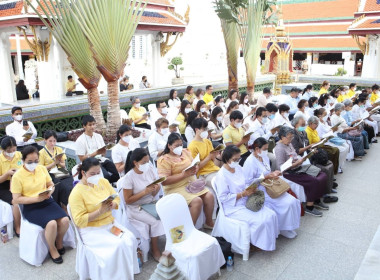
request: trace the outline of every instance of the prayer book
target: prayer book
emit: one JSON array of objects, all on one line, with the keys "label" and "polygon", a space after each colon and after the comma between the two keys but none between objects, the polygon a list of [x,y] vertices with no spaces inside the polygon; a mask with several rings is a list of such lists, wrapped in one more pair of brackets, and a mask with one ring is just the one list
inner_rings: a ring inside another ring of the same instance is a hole
[{"label": "prayer book", "polygon": [[116,192],[115,194],[113,194],[109,196],[97,204],[98,205],[102,203],[107,203],[114,200],[118,195]]},{"label": "prayer book", "polygon": [[108,143],[110,144],[106,144],[106,145],[102,147],[97,150],[98,152],[103,149],[106,148],[104,149],[109,150],[113,148],[116,144],[112,143]]},{"label": "prayer book", "polygon": [[341,122],[337,123],[336,125],[332,126],[332,130],[333,129],[337,128],[343,123]]},{"label": "prayer book", "polygon": [[111,233],[120,238],[123,236],[124,232],[119,228],[115,226],[114,226],[110,229]]},{"label": "prayer book", "polygon": [[226,147],[222,144],[219,145],[210,152],[212,152],[223,151],[225,148]]},{"label": "prayer book", "polygon": [[365,111],[362,116],[362,120],[363,120],[367,119],[370,115],[368,111]]},{"label": "prayer book", "polygon": [[261,182],[264,181],[265,178],[263,172],[260,177],[254,180],[251,184],[246,187],[246,189],[250,189],[252,188],[256,190]]},{"label": "prayer book", "polygon": [[293,164],[293,159],[291,156],[286,162],[281,165],[280,170],[282,173],[290,168]]},{"label": "prayer book", "polygon": [[52,192],[53,190],[53,186],[52,186],[47,189],[37,194],[40,195],[44,195]]},{"label": "prayer book", "polygon": [[307,154],[304,156],[303,155],[303,159],[306,159],[304,160],[309,159],[310,159],[310,157],[316,153],[316,150],[314,149],[312,150]]},{"label": "prayer book", "polygon": [[186,171],[189,169],[190,169],[200,163],[200,157],[199,152],[196,157],[195,157],[190,165],[190,166],[183,170]]},{"label": "prayer book", "polygon": [[362,120],[354,124],[353,127],[356,127],[363,123],[364,120],[362,118]]},{"label": "prayer book", "polygon": [[25,134],[24,133],[23,137],[29,139],[32,137],[33,133],[33,131],[29,128]]},{"label": "prayer book", "polygon": [[145,187],[153,186],[151,185],[159,184],[166,180],[166,177],[160,177],[162,178],[157,179]]},{"label": "prayer book", "polygon": [[250,131],[246,131],[245,130],[244,137],[249,136],[250,136],[255,132],[252,131],[248,132]]},{"label": "prayer book", "polygon": [[65,154],[65,150],[67,149],[63,150],[64,151],[54,156],[53,159],[63,156]]},{"label": "prayer book", "polygon": [[328,139],[326,138],[323,139],[319,142],[312,145],[312,148],[316,148],[321,146],[324,145],[325,141],[326,143]]},{"label": "prayer book", "polygon": [[334,137],[335,137],[333,133],[334,132],[330,130],[330,131],[322,136],[322,138],[330,139]]}]

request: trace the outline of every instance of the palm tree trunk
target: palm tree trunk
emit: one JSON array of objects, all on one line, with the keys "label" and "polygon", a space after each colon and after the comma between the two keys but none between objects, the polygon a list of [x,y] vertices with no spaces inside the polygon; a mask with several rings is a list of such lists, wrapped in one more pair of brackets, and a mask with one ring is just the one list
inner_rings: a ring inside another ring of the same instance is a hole
[{"label": "palm tree trunk", "polygon": [[255,99],[254,96],[255,81],[256,75],[256,67],[253,67],[253,63],[247,59],[245,62],[246,70],[247,88],[247,93],[249,97],[249,99],[253,101]]},{"label": "palm tree trunk", "polygon": [[228,90],[234,89],[238,90],[238,54],[240,43],[237,28],[235,23],[229,23],[226,21],[221,19],[221,25],[225,43],[227,56],[228,79],[229,83]]},{"label": "palm tree trunk", "polygon": [[114,141],[116,138],[116,134],[120,126],[120,114],[119,93],[119,89],[118,80],[114,80],[116,81],[109,81],[107,85],[108,98],[107,119],[107,139],[110,141]]},{"label": "palm tree trunk", "polygon": [[103,116],[101,106],[99,93],[97,87],[92,88],[88,89],[88,99],[90,107],[90,113],[95,119],[97,124],[97,128],[104,132],[106,131],[106,125]]}]

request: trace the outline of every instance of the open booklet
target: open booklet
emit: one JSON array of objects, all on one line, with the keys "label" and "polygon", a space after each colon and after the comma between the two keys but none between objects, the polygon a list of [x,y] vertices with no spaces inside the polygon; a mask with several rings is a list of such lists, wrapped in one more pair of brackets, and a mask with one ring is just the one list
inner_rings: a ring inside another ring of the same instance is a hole
[{"label": "open booklet", "polygon": [[280,166],[280,170],[282,173],[290,168],[293,164],[293,159],[291,156],[287,161]]},{"label": "open booklet", "polygon": [[116,192],[115,194],[113,194],[109,196],[97,204],[98,205],[100,204],[109,202],[114,200],[118,195]]},{"label": "open booklet", "polygon": [[370,112],[370,114],[372,114],[376,113],[380,110],[380,106],[377,106],[373,108]]},{"label": "open booklet", "polygon": [[24,133],[23,137],[29,139],[33,136],[33,132],[30,127],[26,132],[27,133]]},{"label": "open booklet", "polygon": [[312,150],[307,154],[302,157],[304,160],[309,159],[310,159],[310,157],[314,155],[314,154],[318,151],[314,149]]},{"label": "open booklet", "polygon": [[183,170],[185,171],[189,169],[190,169],[196,165],[200,163],[200,157],[199,152],[196,157],[195,157],[190,165],[190,166]]},{"label": "open booklet", "polygon": [[162,177],[158,179],[157,179],[145,187],[153,186],[151,185],[159,184],[165,181],[166,179],[166,177]]},{"label": "open booklet", "polygon": [[52,158],[55,159],[64,155],[66,150],[65,148],[61,153],[57,154]]},{"label": "open booklet", "polygon": [[225,149],[225,145],[221,144],[219,145],[210,152],[224,151],[223,150]]},{"label": "open booklet", "polygon": [[363,119],[353,125],[353,127],[356,127],[363,123],[364,120]]},{"label": "open booklet", "polygon": [[55,167],[53,168],[48,172],[55,175],[58,174],[65,174],[65,175],[69,174],[69,171],[64,168],[58,167],[60,168]]},{"label": "open booklet", "polygon": [[244,132],[244,137],[250,136],[249,137],[254,133],[254,131],[250,131],[248,130]]},{"label": "open booklet", "polygon": [[104,146],[98,149],[97,151],[99,151],[105,148],[107,150],[109,150],[113,148],[116,144],[112,143],[108,143],[110,144],[107,144]]},{"label": "open booklet", "polygon": [[332,130],[330,130],[330,131],[322,136],[323,139],[327,139],[328,140],[335,137],[335,136]]},{"label": "open booklet", "polygon": [[265,177],[263,173],[262,173],[260,177],[254,180],[251,184],[246,187],[246,189],[252,189],[250,188],[257,189],[259,185],[263,180],[264,182]]},{"label": "open booklet", "polygon": [[332,129],[338,128],[343,122],[340,122],[336,124],[337,125],[332,126]]},{"label": "open booklet", "polygon": [[53,191],[53,189],[54,185],[52,186],[47,189],[43,191],[38,193],[38,195],[45,195],[46,194],[54,192]]},{"label": "open booklet", "polygon": [[320,142],[313,144],[312,143],[312,148],[316,148],[321,146],[325,144],[328,140],[330,138],[323,138]]}]

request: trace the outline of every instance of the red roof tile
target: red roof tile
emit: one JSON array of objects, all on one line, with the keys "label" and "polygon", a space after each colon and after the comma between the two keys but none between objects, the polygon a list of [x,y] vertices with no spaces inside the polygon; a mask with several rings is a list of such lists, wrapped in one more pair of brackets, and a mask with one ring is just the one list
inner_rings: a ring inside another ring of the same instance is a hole
[{"label": "red roof tile", "polygon": [[169,2],[171,1],[165,0],[148,0],[148,4],[155,4],[168,6],[172,6],[174,5]]},{"label": "red roof tile", "polygon": [[369,11],[380,11],[380,2],[377,0],[367,0],[364,7],[364,12]]},{"label": "red roof tile", "polygon": [[[17,15],[21,14],[21,11],[23,7],[23,2],[21,1],[14,1],[16,2],[1,3],[0,1],[0,17],[5,17]],[[16,5],[11,5],[14,3]],[[11,8],[7,8],[10,6],[11,6]]]}]

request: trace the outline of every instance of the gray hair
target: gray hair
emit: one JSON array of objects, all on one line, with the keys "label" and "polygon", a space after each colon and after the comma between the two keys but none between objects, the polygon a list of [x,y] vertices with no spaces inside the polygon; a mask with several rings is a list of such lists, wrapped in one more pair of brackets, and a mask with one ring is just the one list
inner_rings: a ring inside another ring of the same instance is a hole
[{"label": "gray hair", "polygon": [[289,134],[294,134],[294,129],[289,127],[285,125],[283,125],[280,129],[278,133],[278,135],[281,141],[282,137],[286,137]]},{"label": "gray hair", "polygon": [[342,103],[339,103],[335,104],[335,108],[334,106],[335,111],[342,111],[344,109],[344,105]]},{"label": "gray hair", "polygon": [[351,106],[353,104],[351,100],[349,99],[345,99],[343,102],[344,106]]},{"label": "gray hair", "polygon": [[296,116],[298,117],[294,117],[291,122],[292,126],[294,127],[298,124],[301,119],[303,119],[303,117],[301,116]]},{"label": "gray hair", "polygon": [[314,116],[311,116],[308,120],[308,125],[315,124],[319,124],[319,120],[318,117]]}]

